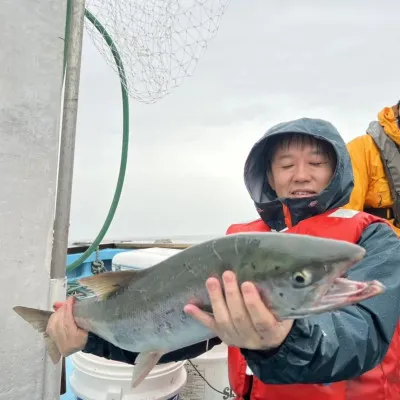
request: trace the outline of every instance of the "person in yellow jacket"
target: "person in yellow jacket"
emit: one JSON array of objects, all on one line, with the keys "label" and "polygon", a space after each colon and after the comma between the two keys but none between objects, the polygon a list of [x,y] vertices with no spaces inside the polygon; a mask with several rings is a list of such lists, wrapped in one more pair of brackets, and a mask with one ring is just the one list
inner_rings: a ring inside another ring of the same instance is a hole
[{"label": "person in yellow jacket", "polygon": [[[390,171],[394,171],[396,166],[400,169],[399,161],[400,159],[400,118],[399,114],[400,104],[400,100],[395,106],[383,108],[378,114],[378,120],[371,123],[366,134],[355,138],[347,144],[351,159],[353,168],[354,180],[354,186],[349,203],[343,208],[365,211],[369,213],[383,217],[389,221],[398,236],[400,236],[400,221],[395,220],[394,200],[391,189],[391,182],[388,178],[387,162],[383,163],[383,159],[392,160],[392,165],[390,165]],[[392,154],[387,155],[387,151],[383,151],[382,139],[392,144]],[[378,130],[381,136],[381,149],[377,144],[377,133],[374,138],[373,129]],[[394,189],[400,194],[400,186]],[[382,137],[386,134],[390,141]]]}]

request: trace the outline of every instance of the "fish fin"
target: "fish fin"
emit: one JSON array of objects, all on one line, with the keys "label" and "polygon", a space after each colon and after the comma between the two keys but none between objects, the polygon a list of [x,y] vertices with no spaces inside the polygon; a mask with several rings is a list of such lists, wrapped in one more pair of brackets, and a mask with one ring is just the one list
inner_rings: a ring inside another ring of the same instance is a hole
[{"label": "fish fin", "polygon": [[156,365],[160,359],[165,353],[163,352],[159,352],[153,351],[155,352],[144,352],[139,354],[136,359],[135,365],[133,369],[132,382],[132,387],[134,388],[138,386],[146,377],[150,372]]},{"label": "fish fin", "polygon": [[50,317],[53,313],[52,311],[45,311],[37,309],[19,306],[14,306],[13,310],[26,321],[31,324],[32,327],[40,333],[42,333],[44,338],[48,353],[53,363],[56,364],[60,361],[61,355],[54,341],[50,338],[46,332],[48,321]]},{"label": "fish fin", "polygon": [[131,271],[106,272],[79,279],[79,284],[86,287],[90,290],[94,292],[96,296],[103,300],[107,298],[116,292],[120,289],[127,286],[138,275],[138,271]]}]

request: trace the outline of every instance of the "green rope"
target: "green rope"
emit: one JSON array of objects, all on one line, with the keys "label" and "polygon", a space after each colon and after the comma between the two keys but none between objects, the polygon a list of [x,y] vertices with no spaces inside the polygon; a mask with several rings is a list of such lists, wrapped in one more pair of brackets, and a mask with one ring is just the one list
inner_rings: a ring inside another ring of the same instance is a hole
[{"label": "green rope", "polygon": [[[128,155],[129,135],[129,101],[126,87],[127,83],[123,63],[115,44],[110,36],[105,29],[92,13],[86,9],[85,16],[94,26],[103,37],[111,51],[117,66],[121,84],[123,112],[123,136],[121,156],[119,175],[112,203],[105,221],[99,233],[89,248],[74,262],[67,266],[66,271],[68,272],[72,271],[81,265],[96,249],[104,237],[112,221],[119,202],[123,186],[125,175]],[[67,13],[67,21],[65,33],[64,64],[64,73],[66,65],[66,56],[69,33],[70,7],[70,0],[68,0]]]},{"label": "green rope", "polygon": [[67,290],[66,297],[74,296],[78,298],[84,298],[89,297],[93,295],[93,292],[82,286],[76,281],[69,281],[67,284]]}]

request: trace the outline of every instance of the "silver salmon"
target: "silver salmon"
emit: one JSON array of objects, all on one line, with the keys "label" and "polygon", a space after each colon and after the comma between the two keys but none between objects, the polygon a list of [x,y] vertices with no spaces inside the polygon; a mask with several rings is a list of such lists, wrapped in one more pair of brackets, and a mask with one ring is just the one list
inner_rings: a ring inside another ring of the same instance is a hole
[{"label": "silver salmon", "polygon": [[[211,276],[221,278],[224,271],[230,270],[236,273],[239,284],[249,280],[256,285],[264,302],[278,320],[299,318],[340,308],[377,295],[386,289],[379,281],[360,282],[352,281],[343,277],[350,268],[364,257],[365,251],[362,247],[347,242],[304,235],[270,232],[266,233],[243,233],[225,236],[192,246],[149,268],[138,271],[107,272],[80,279],[79,283],[94,292],[94,296],[78,300],[74,303],[73,314],[77,326],[91,332],[123,349],[138,353],[132,379],[132,386],[136,387],[148,374],[164,354],[214,337],[213,332],[186,314],[183,310],[185,305],[191,303],[210,313],[212,309],[204,282]],[[13,309],[44,336],[49,354],[54,363],[58,363],[61,356],[55,344],[45,333],[48,321],[52,312],[17,306]]]}]

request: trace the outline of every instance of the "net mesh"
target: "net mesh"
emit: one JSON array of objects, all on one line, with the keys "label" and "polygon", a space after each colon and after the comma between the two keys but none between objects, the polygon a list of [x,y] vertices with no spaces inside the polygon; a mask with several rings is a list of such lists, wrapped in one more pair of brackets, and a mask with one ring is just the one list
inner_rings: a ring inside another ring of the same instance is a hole
[{"label": "net mesh", "polygon": [[[172,89],[180,85],[183,79],[192,75],[209,42],[217,33],[221,18],[225,12],[230,0],[87,0],[86,7],[100,22],[113,40],[123,61],[127,81],[126,88],[131,97],[141,102],[148,103],[153,103],[170,93]],[[102,37],[90,22],[86,20],[85,28],[97,48],[111,67],[117,72],[116,65],[110,50]]]}]

